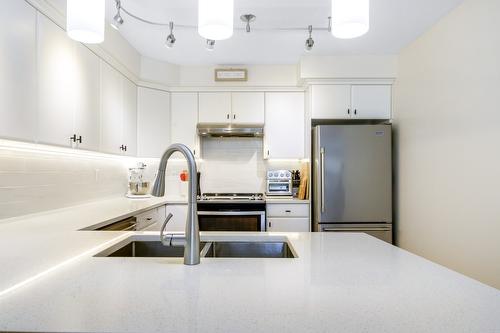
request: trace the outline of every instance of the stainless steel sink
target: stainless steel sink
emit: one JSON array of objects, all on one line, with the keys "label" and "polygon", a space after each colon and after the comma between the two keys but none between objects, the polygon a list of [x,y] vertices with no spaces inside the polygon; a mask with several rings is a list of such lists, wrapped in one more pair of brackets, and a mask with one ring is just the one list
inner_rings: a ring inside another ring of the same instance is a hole
[{"label": "stainless steel sink", "polygon": [[[123,242],[105,250],[94,256],[99,257],[184,257],[184,246],[165,246],[159,241],[130,241],[123,244]],[[203,248],[206,244],[202,242],[199,247]]]},{"label": "stainless steel sink", "polygon": [[[294,258],[296,257],[287,242],[281,241],[257,241],[253,242],[245,241],[206,241],[200,243],[200,253],[201,257],[212,258]],[[165,246],[159,241],[155,239],[139,239],[132,237],[126,239],[95,255],[95,257],[184,257],[184,246]]]},{"label": "stainless steel sink", "polygon": [[295,256],[286,242],[242,242],[226,241],[224,242],[207,242],[206,248],[203,252],[206,250],[205,257],[234,258],[295,258]]}]

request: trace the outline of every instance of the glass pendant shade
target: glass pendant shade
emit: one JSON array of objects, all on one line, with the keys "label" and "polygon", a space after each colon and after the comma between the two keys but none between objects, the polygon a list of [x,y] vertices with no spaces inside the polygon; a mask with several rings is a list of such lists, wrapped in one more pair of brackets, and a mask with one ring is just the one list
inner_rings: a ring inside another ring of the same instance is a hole
[{"label": "glass pendant shade", "polygon": [[345,39],[355,38],[363,35],[369,31],[370,8],[370,4],[369,0],[332,0],[332,35],[338,38]]},{"label": "glass pendant shade", "polygon": [[83,43],[92,44],[104,42],[105,26],[105,0],[67,0],[67,33],[70,38]]},{"label": "glass pendant shade", "polygon": [[234,0],[199,0],[198,5],[198,32],[203,38],[211,40],[222,40],[230,38],[233,33]]}]

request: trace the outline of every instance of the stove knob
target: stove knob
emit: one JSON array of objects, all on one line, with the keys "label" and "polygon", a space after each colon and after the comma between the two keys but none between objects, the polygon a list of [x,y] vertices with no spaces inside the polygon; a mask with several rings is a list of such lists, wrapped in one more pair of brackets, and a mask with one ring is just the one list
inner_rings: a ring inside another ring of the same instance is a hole
[{"label": "stove knob", "polygon": [[276,171],[274,174],[274,177],[278,177],[279,175]]},{"label": "stove knob", "polygon": [[286,177],[288,178],[291,177],[291,174],[288,170],[286,173]]}]

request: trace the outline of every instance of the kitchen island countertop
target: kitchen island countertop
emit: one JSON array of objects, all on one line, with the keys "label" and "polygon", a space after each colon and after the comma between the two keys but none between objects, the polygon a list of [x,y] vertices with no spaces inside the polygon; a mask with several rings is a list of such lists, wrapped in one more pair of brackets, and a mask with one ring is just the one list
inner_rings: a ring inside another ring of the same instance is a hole
[{"label": "kitchen island countertop", "polygon": [[[202,240],[228,237],[247,241],[277,237],[288,241],[299,258],[292,259],[202,258],[199,266],[182,265],[182,258],[121,258],[93,257],[100,250],[94,249],[43,276],[0,296],[0,330],[9,331],[150,332],[418,332],[500,332],[500,291],[364,234],[296,233],[277,234],[255,233],[202,233]],[[158,234],[145,232],[121,233],[121,239],[135,234],[157,239]],[[119,242],[101,237],[102,232],[87,232],[100,242]],[[58,238],[52,242],[64,242]],[[24,260],[20,257],[12,260]]]}]

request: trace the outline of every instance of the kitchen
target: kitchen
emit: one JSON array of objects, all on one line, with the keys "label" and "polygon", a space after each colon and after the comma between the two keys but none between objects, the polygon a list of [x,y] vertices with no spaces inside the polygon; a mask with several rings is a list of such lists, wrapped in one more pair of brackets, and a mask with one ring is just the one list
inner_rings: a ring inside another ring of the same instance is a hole
[{"label": "kitchen", "polygon": [[[109,331],[200,331],[381,332],[462,331],[495,332],[500,330],[500,258],[497,198],[499,160],[495,154],[497,137],[498,41],[499,3],[495,0],[404,1],[397,5],[377,0],[357,0],[351,8],[342,0],[294,1],[272,4],[265,1],[199,0],[163,2],[156,0],[4,0],[0,5],[0,233],[2,273],[0,280],[0,331],[104,332]],[[363,28],[346,37],[337,20],[343,10],[364,14]],[[204,15],[224,16],[224,36],[212,36]]]}]

